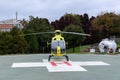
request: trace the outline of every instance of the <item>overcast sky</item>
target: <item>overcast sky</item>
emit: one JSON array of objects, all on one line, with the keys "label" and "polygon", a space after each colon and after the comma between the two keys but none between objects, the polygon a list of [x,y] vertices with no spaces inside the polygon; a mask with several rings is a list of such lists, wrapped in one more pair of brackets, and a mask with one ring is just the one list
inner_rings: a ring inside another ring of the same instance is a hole
[{"label": "overcast sky", "polygon": [[30,15],[34,16],[35,17],[37,16],[41,18],[46,18],[50,20],[48,21],[53,21],[57,19],[57,20],[66,13],[81,14],[79,15],[86,13],[88,13],[89,16],[94,16],[98,15],[102,12],[114,12],[118,14],[120,13],[120,0],[0,0],[0,20],[12,19],[15,18],[16,10],[18,13],[18,19],[28,19]]}]

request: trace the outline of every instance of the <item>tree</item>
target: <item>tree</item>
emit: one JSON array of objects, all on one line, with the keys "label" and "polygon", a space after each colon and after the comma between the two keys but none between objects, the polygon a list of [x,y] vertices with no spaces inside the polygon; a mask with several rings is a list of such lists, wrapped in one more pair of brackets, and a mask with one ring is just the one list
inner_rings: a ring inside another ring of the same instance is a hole
[{"label": "tree", "polygon": [[12,45],[11,41],[12,43],[12,37],[9,33],[5,32],[0,32],[0,54],[11,54],[12,53],[11,49]]},{"label": "tree", "polygon": [[28,34],[36,32],[35,31],[31,29],[26,30],[22,31],[24,32],[23,36],[25,37],[25,41],[26,40],[28,45],[27,52],[32,53],[40,52],[39,51],[39,46],[38,42],[37,37],[36,35],[31,35],[25,36],[25,34]]},{"label": "tree", "polygon": [[29,20],[28,24],[25,25],[26,29],[32,29],[36,32],[40,32],[49,31],[53,30],[53,28],[50,24],[48,20],[49,19],[44,18],[40,18],[36,17],[35,18],[32,16],[30,16],[30,22]]},{"label": "tree", "polygon": [[[92,25],[98,29],[99,29],[100,33],[99,35],[103,35],[101,34],[101,30],[105,31],[102,29],[106,28],[107,32],[107,34],[102,36],[110,35],[109,36],[113,35],[118,36],[118,35],[120,32],[120,16],[116,14],[113,12],[107,13],[109,12],[105,13],[104,13],[98,16],[92,21]],[[104,33],[103,31],[102,33]]]},{"label": "tree", "polygon": [[[32,30],[34,33],[41,32],[49,32],[54,30],[52,26],[50,25],[49,21],[45,18],[41,18],[30,16],[30,21],[25,25],[25,29],[23,30],[27,31],[28,30]],[[31,52],[35,52],[35,50],[38,52],[42,52],[44,47],[46,50],[47,46],[47,44],[46,46],[47,41],[51,39],[51,37],[50,39],[51,35],[45,34],[39,34],[41,35],[36,35],[32,36],[32,34],[30,38],[30,35],[28,38],[26,35],[27,39],[27,40],[29,44],[31,47],[28,48],[30,48],[34,47],[34,49],[30,49],[33,51]],[[33,46],[32,43],[35,43],[32,41],[35,41],[36,45]],[[30,32],[28,31],[27,33],[31,33],[31,31]],[[36,50],[37,48],[38,46],[38,50]],[[23,33],[26,34],[25,32]],[[34,38],[31,38],[32,37]],[[32,40],[33,39],[35,40]]]},{"label": "tree", "polygon": [[53,25],[55,29],[64,30],[65,27],[70,25],[71,24],[77,25],[81,26],[81,20],[80,15],[76,14],[68,14],[66,13],[65,15],[60,18],[60,19],[55,21],[51,23],[52,27]]},{"label": "tree", "polygon": [[19,36],[21,35],[21,31],[16,27],[15,27],[11,30],[10,34],[11,32],[12,38],[11,45],[12,43],[11,49],[12,53],[24,53],[26,51],[27,47],[27,43],[24,37],[23,36]]},{"label": "tree", "polygon": [[89,34],[90,32],[91,23],[89,17],[87,13],[83,14],[85,15],[81,15],[81,21],[82,27],[84,31],[84,32]]},{"label": "tree", "polygon": [[[69,44],[69,48],[73,48],[73,53],[75,50],[74,51],[75,46],[78,46],[84,41],[85,37],[83,36],[76,35],[72,34],[74,35],[70,34],[66,34],[65,36],[66,42],[67,40]],[[78,25],[71,24],[65,28],[64,31],[71,32],[75,32],[84,33],[83,29]]]},{"label": "tree", "polygon": [[28,21],[24,19],[19,22],[24,26],[26,26],[28,23]]},{"label": "tree", "polygon": [[0,32],[0,54],[10,54],[23,53],[26,51],[27,45],[27,44],[23,36],[20,36],[21,32],[18,28],[14,27],[10,32]]}]

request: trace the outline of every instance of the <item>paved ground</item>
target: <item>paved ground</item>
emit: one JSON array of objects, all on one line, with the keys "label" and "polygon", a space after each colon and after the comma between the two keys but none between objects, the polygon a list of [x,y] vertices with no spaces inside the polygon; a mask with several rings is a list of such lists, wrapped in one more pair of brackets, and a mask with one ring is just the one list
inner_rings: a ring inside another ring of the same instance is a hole
[{"label": "paved ground", "polygon": [[49,72],[47,68],[45,67],[34,67],[12,68],[12,64],[14,63],[18,63],[25,62],[23,63],[33,62],[31,63],[40,62],[44,62],[41,60],[49,58],[48,57],[48,54],[35,54],[31,55],[16,55],[4,56],[0,56],[0,80],[120,80],[120,55],[106,55],[88,54],[68,54],[69,57],[71,61],[77,62],[94,61],[101,61],[111,65],[105,66],[83,66],[81,67],[88,71],[72,71],[66,72],[68,71],[58,72]]}]

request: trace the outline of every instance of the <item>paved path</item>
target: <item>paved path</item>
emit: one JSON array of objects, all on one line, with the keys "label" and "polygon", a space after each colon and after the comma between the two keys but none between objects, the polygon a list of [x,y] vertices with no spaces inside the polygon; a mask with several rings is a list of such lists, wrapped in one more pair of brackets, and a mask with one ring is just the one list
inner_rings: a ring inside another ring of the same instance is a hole
[{"label": "paved path", "polygon": [[[60,61],[60,59],[56,61],[47,62],[48,55],[46,54],[33,54],[28,55],[16,55],[4,56],[0,56],[0,80],[120,80],[120,55],[105,55],[87,54],[68,54],[69,57],[71,61],[68,62],[64,61]],[[25,64],[27,67],[24,66]],[[21,62],[22,64],[22,65],[20,64]],[[15,66],[17,65],[18,67]],[[19,67],[22,66],[24,67]],[[27,66],[26,64],[27,62]],[[23,64],[24,62],[24,65]]]}]

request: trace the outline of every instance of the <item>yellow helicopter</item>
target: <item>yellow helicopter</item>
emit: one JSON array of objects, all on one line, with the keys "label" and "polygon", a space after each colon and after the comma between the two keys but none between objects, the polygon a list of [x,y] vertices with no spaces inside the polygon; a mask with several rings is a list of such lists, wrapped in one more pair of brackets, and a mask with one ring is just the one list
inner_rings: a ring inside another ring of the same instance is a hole
[{"label": "yellow helicopter", "polygon": [[55,32],[55,36],[52,38],[51,45],[51,55],[49,55],[48,61],[50,61],[50,58],[53,56],[65,56],[67,61],[69,61],[69,59],[67,55],[66,54],[66,46],[64,38],[61,36],[61,31],[60,30],[56,30]]},{"label": "yellow helicopter", "polygon": [[51,53],[48,58],[48,61],[50,61],[51,57],[64,57],[62,56],[66,57],[66,60],[69,61],[69,59],[66,53],[66,44],[64,38],[63,36],[62,38],[62,33],[69,34],[81,35],[86,36],[92,36],[89,34],[80,33],[74,32],[62,32],[61,30],[57,30],[54,32],[45,32],[33,33],[22,35],[24,36],[29,35],[33,35],[44,34],[49,33],[53,33],[56,35],[52,38],[51,45]]},{"label": "yellow helicopter", "polygon": [[70,34],[82,35],[86,36],[90,36],[91,35],[82,33],[70,32],[63,32],[59,30],[57,30],[55,31],[55,35],[52,39],[51,44],[51,54],[49,56],[48,61],[50,61],[51,57],[57,56],[60,57],[62,56],[66,57],[66,60],[69,61],[69,59],[67,55],[66,54],[66,44],[64,38],[64,36],[63,38],[61,34],[63,33]]}]

